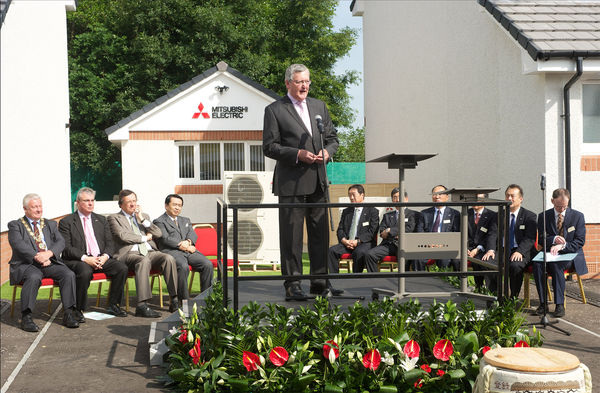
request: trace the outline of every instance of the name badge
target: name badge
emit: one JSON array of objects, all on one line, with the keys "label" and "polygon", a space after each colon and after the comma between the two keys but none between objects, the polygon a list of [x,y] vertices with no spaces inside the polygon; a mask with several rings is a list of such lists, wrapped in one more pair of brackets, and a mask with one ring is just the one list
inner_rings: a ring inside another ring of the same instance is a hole
[{"label": "name badge", "polygon": [[186,229],[189,225],[189,223],[186,223],[185,225]]},{"label": "name badge", "polygon": [[448,219],[447,220],[443,220],[443,222],[444,224],[449,223],[452,221]]},{"label": "name badge", "polygon": [[362,224],[363,228],[364,226],[368,226],[369,224],[369,222],[363,222]]},{"label": "name badge", "polygon": [[408,222],[410,220],[407,218],[405,218],[405,222]]},{"label": "name badge", "polygon": [[575,230],[575,228],[576,227],[572,226],[568,228],[567,232],[569,232],[569,233]]},{"label": "name badge", "polygon": [[525,230],[525,225],[520,225],[519,228],[521,230]]},{"label": "name badge", "polygon": [[480,230],[485,233],[487,233],[488,229],[484,227],[481,227]]}]

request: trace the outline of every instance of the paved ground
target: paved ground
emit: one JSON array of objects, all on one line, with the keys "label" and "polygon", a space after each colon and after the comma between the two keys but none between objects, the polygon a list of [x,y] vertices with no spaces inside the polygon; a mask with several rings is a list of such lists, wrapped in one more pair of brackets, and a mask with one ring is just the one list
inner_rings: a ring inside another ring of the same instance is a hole
[{"label": "paved ground", "polygon": [[[78,329],[66,329],[61,325],[62,311],[55,313],[59,302],[54,301],[53,316],[46,313],[46,302],[39,301],[34,318],[41,329],[47,325],[47,331],[37,334],[22,332],[18,326],[18,317],[11,318],[4,300],[1,320],[1,376],[2,392],[62,392],[67,391],[90,392],[163,392],[167,391],[158,379],[165,372],[161,366],[149,366],[149,349],[148,340],[151,320],[134,317],[131,312],[127,318],[115,318],[99,321],[89,320]],[[585,305],[578,300],[568,297],[566,317],[556,325],[570,332],[572,336],[567,336],[549,327],[541,330],[546,339],[544,347],[558,349],[574,354],[590,368],[595,385],[600,387],[600,280],[588,280],[584,284],[589,303]],[[531,285],[532,307],[537,307],[538,303],[534,285]],[[568,283],[568,293],[579,294],[576,283]],[[348,285],[364,285],[366,280],[351,280]],[[540,322],[540,317],[530,315],[527,319],[531,322]],[[168,312],[162,311],[163,316],[168,317]],[[30,352],[33,343],[36,347]],[[56,314],[56,320],[51,319]]]}]

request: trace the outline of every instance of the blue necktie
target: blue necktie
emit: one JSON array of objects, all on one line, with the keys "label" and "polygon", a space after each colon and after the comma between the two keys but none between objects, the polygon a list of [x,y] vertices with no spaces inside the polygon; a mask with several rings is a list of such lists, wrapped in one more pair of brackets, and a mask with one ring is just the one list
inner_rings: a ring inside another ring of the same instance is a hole
[{"label": "blue necktie", "polygon": [[515,239],[514,235],[515,231],[515,215],[511,213],[511,218],[509,230],[509,234],[510,250],[512,250],[515,246]]},{"label": "blue necktie", "polygon": [[431,230],[431,232],[438,232],[438,228],[440,224],[441,211],[439,210],[437,210],[437,213],[435,221]]}]

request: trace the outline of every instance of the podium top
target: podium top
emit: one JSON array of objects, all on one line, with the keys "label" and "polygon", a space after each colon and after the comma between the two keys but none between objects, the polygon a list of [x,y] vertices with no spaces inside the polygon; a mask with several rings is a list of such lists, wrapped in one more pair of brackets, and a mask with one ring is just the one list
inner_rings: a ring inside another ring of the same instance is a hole
[{"label": "podium top", "polygon": [[422,161],[428,159],[437,155],[437,153],[423,154],[399,154],[393,153],[384,156],[367,161],[368,163],[384,162],[388,162],[388,168],[415,168],[418,161]]}]

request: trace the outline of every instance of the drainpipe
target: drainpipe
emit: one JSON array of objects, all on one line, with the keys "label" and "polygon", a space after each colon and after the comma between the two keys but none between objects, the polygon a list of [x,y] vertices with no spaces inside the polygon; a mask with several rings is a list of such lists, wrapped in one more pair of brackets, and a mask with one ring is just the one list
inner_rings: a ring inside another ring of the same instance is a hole
[{"label": "drainpipe", "polygon": [[[565,85],[563,89],[564,95],[564,130],[565,168],[565,177],[566,187],[571,193],[571,198],[572,197],[571,180],[571,145],[570,124],[571,126],[570,117],[570,89],[575,82],[579,79],[582,74],[582,58],[578,57],[576,60],[576,73]],[[569,199],[569,207],[571,206],[572,198]]]}]

